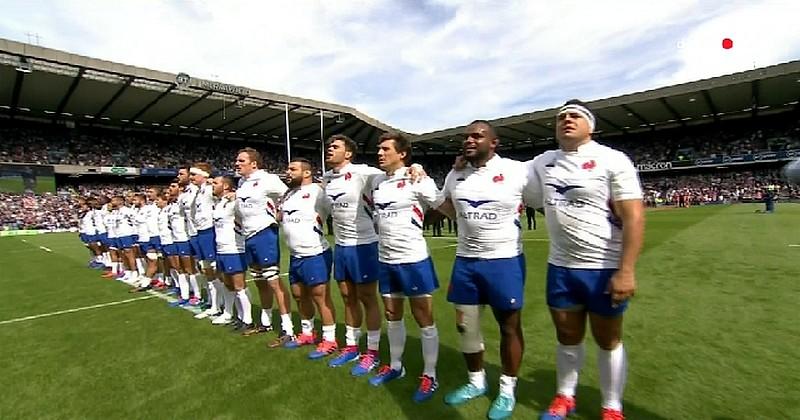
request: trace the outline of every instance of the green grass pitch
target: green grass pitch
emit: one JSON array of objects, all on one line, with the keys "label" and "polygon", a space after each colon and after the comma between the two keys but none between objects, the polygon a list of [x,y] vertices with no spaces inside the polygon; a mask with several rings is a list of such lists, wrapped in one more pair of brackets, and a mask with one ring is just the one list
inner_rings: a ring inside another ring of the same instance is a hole
[{"label": "green grass pitch", "polygon": [[[444,300],[454,254],[453,238],[428,240],[442,286],[435,296],[435,314],[441,337],[439,368],[440,390],[433,400],[419,405],[410,401],[422,363],[418,329],[407,311],[406,378],[379,389],[349,375],[348,370],[306,360],[307,350],[267,349],[265,343],[274,336],[242,338],[206,321],[195,321],[188,311],[168,307],[164,300],[154,298],[11,323],[3,321],[133,298],[122,283],[101,279],[96,271],[85,268],[87,254],[73,233],[0,239],[0,388],[0,418],[175,418],[476,419],[483,418],[496,392],[499,373],[498,331],[491,316],[483,317],[490,394],[457,409],[443,405],[442,396],[467,378],[454,325],[453,308]],[[754,214],[762,206],[742,205],[649,211],[647,217],[646,246],[637,269],[639,289],[626,315],[625,340],[630,366],[624,401],[628,419],[800,419],[800,318],[795,312],[800,294],[799,262],[800,245],[800,205],[779,204],[776,215]],[[516,418],[534,418],[546,407],[555,389],[554,333],[544,302],[544,278],[547,244],[544,228],[524,234],[528,268],[524,322],[526,349],[517,392]],[[600,405],[594,345],[590,345],[579,385],[577,419],[597,419]],[[384,338],[381,352],[388,359],[388,347]],[[335,299],[341,316],[341,299]]]}]

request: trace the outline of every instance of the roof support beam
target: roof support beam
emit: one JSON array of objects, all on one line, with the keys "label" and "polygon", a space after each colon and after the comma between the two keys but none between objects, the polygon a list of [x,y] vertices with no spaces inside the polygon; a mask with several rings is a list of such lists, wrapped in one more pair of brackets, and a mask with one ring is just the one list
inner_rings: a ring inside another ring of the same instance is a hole
[{"label": "roof support beam", "polygon": [[685,127],[685,121],[683,121],[683,117],[668,103],[664,97],[660,97],[662,98],[659,98],[659,102],[666,108],[676,121],[680,123],[681,126]]},{"label": "roof support beam", "polygon": [[[300,137],[304,137],[308,136],[312,134],[316,131],[319,131],[319,125],[314,125],[302,130],[299,130],[294,136]],[[337,123],[335,118],[329,121],[324,123],[324,131],[328,137],[334,134],[339,134],[338,132],[336,133],[331,132],[331,130]],[[316,114],[318,118],[320,114]]]},{"label": "roof support beam", "polygon": [[74,78],[67,91],[59,104],[56,110],[56,115],[60,115],[64,110],[74,92],[82,79],[86,69],[84,67],[80,67],[78,73]]},{"label": "roof support beam", "polygon": [[18,106],[25,74],[27,74],[23,72],[17,70],[14,87],[12,93],[10,114],[12,119],[17,112]]},{"label": "roof support beam", "polygon": [[261,106],[247,112],[237,117],[222,124],[213,130],[218,130],[223,128],[240,120],[249,116],[266,108],[275,102],[269,101]]},{"label": "roof support beam", "polygon": [[[283,113],[278,113],[278,114],[267,117],[249,125],[237,131],[241,132],[245,132],[245,131],[262,124],[276,118],[283,116]],[[276,111],[277,113],[277,110],[273,110]]]},{"label": "roof support beam", "polygon": [[171,84],[167,89],[137,112],[137,113],[128,119],[130,123],[131,122],[137,119],[152,107],[160,101],[169,94],[172,90],[176,88],[177,84]]},{"label": "roof support beam", "polygon": [[[262,121],[261,122],[261,123],[265,123],[274,119],[281,117],[285,117],[285,112],[283,112],[279,114],[268,118]],[[259,133],[260,134],[266,134],[278,128],[283,128],[285,132],[285,126],[278,126],[278,127]],[[289,112],[292,112],[297,109],[301,107],[300,105],[296,105],[289,108]],[[290,122],[290,129],[291,127],[291,120]]]},{"label": "roof support beam", "polygon": [[238,97],[237,99],[227,104],[224,100],[222,107],[209,113],[195,121],[188,126],[196,126],[217,114],[221,113],[226,107],[235,106],[238,101],[243,99]]},{"label": "roof support beam", "polygon": [[705,89],[701,91],[701,92],[706,104],[712,113],[713,114],[713,118],[715,122],[719,122],[719,118],[718,114],[719,112],[714,103],[708,91],[708,90]]},{"label": "roof support beam", "polygon": [[759,80],[753,80],[751,83],[751,91],[752,95],[751,102],[752,109],[751,110],[751,115],[753,118],[757,117],[759,104],[759,100],[760,86]]},{"label": "roof support beam", "polygon": [[161,122],[162,125],[169,123],[175,118],[192,107],[194,106],[208,97],[212,94],[212,91],[207,91],[207,92],[176,112],[171,115]]},{"label": "roof support beam", "polygon": [[132,77],[128,77],[121,87],[115,93],[106,103],[102,108],[95,113],[95,119],[101,118],[106,111],[110,108],[132,83],[135,79]]}]

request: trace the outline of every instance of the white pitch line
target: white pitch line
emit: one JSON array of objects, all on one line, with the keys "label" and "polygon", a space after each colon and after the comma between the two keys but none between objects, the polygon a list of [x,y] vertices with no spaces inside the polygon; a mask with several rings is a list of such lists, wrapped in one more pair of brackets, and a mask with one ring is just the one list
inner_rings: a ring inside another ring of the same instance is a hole
[{"label": "white pitch line", "polygon": [[24,243],[27,243],[27,240],[23,239],[20,240]]},{"label": "white pitch line", "polygon": [[52,250],[48,248],[43,246],[39,246],[40,249],[50,253],[54,252]]},{"label": "white pitch line", "polygon": [[790,244],[787,246],[792,247],[800,247],[800,244]]},{"label": "white pitch line", "polygon": [[70,309],[48,313],[41,314],[1,321],[0,320],[0,325],[13,323],[42,318],[71,313],[87,310],[106,307],[119,305],[140,300],[150,299],[153,296],[145,296],[118,301],[117,301],[94,305]]}]

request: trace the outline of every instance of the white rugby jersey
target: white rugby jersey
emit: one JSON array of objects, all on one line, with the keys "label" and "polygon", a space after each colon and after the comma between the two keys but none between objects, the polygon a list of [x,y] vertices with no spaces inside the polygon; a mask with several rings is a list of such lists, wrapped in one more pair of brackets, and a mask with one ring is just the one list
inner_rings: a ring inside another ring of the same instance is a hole
[{"label": "white rugby jersey", "polygon": [[327,206],[324,202],[324,192],[318,184],[307,184],[288,191],[283,199],[281,206],[281,223],[285,239],[291,255],[295,257],[302,257],[318,255],[331,247],[324,235],[323,225],[328,215]]},{"label": "white rugby jersey", "polygon": [[117,214],[115,229],[117,237],[124,237],[136,234],[136,213],[134,209],[130,207],[124,206],[116,210]]},{"label": "white rugby jersey", "polygon": [[145,215],[147,226],[151,238],[155,236],[160,236],[159,218],[158,220],[160,210],[154,203],[144,205],[141,209]]},{"label": "white rugby jersey", "polygon": [[214,223],[212,214],[215,200],[213,194],[213,188],[211,184],[207,183],[206,184],[199,186],[194,202],[194,212],[192,222],[194,228],[198,231],[214,228]]},{"label": "white rugby jersey", "polygon": [[380,169],[374,168],[367,165],[349,163],[338,171],[329,170],[324,174],[325,190],[325,202],[330,211],[333,221],[335,244],[347,246],[372,243],[379,240],[374,228],[372,199],[368,196],[373,178],[383,173]]},{"label": "white rugby jersey", "polygon": [[176,202],[175,203],[171,203],[164,209],[168,209],[169,221],[169,225],[172,235],[173,242],[186,242],[189,240],[187,231],[186,230],[187,223],[182,209],[180,203]]},{"label": "white rugby jersey", "polygon": [[224,197],[215,202],[213,206],[212,211],[213,224],[216,238],[216,250],[218,254],[240,254],[245,252],[245,238],[243,234],[241,225],[238,221],[236,215],[236,200],[230,200]]},{"label": "white rugby jersey", "polygon": [[91,211],[94,219],[94,224],[97,234],[102,234],[107,233],[107,229],[105,223],[104,217],[104,213],[102,209],[95,209]]},{"label": "white rugby jersey", "polygon": [[136,230],[138,237],[138,242],[146,242],[150,240],[151,234],[149,229],[147,217],[148,215],[145,206],[135,209],[135,218]]},{"label": "white rugby jersey", "polygon": [[277,175],[270,174],[263,170],[257,170],[247,178],[241,177],[236,193],[237,201],[236,208],[241,220],[244,236],[248,238],[276,223],[276,214],[277,208],[276,203],[288,188]]},{"label": "white rugby jersey", "polygon": [[475,168],[468,164],[464,169],[459,171],[451,170],[445,181],[444,192],[445,196],[450,198],[456,211],[458,228],[457,256],[488,259],[507,258],[518,256],[522,253],[520,215],[524,208],[522,197],[528,184],[528,169],[524,163],[495,155],[483,167]]},{"label": "white rugby jersey", "polygon": [[101,211],[103,216],[103,222],[105,225],[107,230],[108,238],[116,238],[120,236],[117,233],[117,210],[112,210],[107,204],[102,207]]},{"label": "white rugby jersey", "polygon": [[611,202],[622,200],[642,199],[642,192],[637,172],[632,162],[624,153],[592,141],[579,147],[576,152],[566,152],[559,150],[548,151],[536,157],[530,164],[537,197],[535,207],[544,207],[550,241],[548,261],[552,264],[569,268],[602,269],[618,268],[622,250],[622,235],[621,222],[611,209]]},{"label": "white rugby jersey", "polygon": [[170,203],[162,209],[158,209],[157,217],[158,225],[158,234],[160,238],[160,243],[163,245],[170,245],[174,243],[172,233],[170,222]]},{"label": "white rugby jersey", "polygon": [[374,204],[379,240],[379,261],[392,264],[421,262],[429,256],[426,242],[423,236],[423,227],[424,215],[428,208],[438,208],[444,202],[444,196],[438,189],[432,178],[425,178],[416,183],[412,183],[405,166],[394,172],[391,176],[384,173],[374,178],[372,182],[372,197]]},{"label": "white rugby jersey", "polygon": [[197,236],[197,230],[193,222],[195,211],[195,201],[198,190],[197,186],[190,183],[184,188],[182,193],[177,197],[177,203],[184,219],[185,227],[184,229],[189,236]]},{"label": "white rugby jersey", "polygon": [[98,233],[95,227],[95,219],[93,210],[89,210],[84,212],[83,212],[80,218],[79,228],[79,232],[86,235],[95,235]]}]

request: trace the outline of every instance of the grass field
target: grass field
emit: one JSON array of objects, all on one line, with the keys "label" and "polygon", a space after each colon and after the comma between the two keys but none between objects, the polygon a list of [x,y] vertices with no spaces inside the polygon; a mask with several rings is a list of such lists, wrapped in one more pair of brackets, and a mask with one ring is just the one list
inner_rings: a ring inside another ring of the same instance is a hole
[{"label": "grass field", "polygon": [[[410,401],[422,363],[418,330],[407,313],[409,337],[406,349],[407,377],[383,388],[370,387],[365,379],[351,379],[348,371],[305,360],[306,350],[266,349],[265,342],[274,336],[244,338],[194,318],[187,311],[168,307],[164,300],[152,298],[16,322],[3,321],[133,298],[122,283],[101,279],[97,272],[85,268],[87,255],[74,234],[57,234],[28,237],[0,238],[0,289],[4,294],[0,312],[0,418],[216,418],[480,419],[496,394],[499,372],[498,331],[490,317],[484,318],[490,394],[457,409],[443,405],[442,396],[462,383],[467,375],[458,348],[452,307],[444,299],[454,253],[453,238],[428,240],[443,288],[434,298],[441,340],[439,368],[440,394],[420,406]],[[798,268],[800,236],[800,205],[784,204],[772,215],[754,214],[760,204],[649,211],[646,246],[638,268],[639,291],[626,315],[625,343],[631,362],[625,397],[626,415],[631,419],[800,419],[800,318],[795,312],[800,296]],[[544,302],[544,274],[547,246],[545,230],[524,233],[528,272],[524,326],[527,347],[519,382],[515,418],[534,418],[547,405],[555,390],[554,334]],[[598,418],[600,400],[593,346],[589,347],[580,383],[576,419]],[[382,352],[386,358],[389,352],[384,338]]]}]

